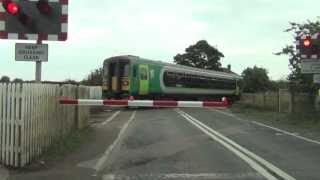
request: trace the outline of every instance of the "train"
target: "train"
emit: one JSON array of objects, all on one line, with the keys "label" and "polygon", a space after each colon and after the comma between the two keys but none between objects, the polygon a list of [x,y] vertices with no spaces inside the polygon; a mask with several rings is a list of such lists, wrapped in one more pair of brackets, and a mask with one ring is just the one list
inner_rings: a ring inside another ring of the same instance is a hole
[{"label": "train", "polygon": [[103,94],[105,98],[122,99],[128,98],[157,100],[161,99],[170,100],[215,100],[225,96],[233,100],[238,99],[240,94],[239,87],[239,81],[242,77],[232,72],[224,72],[207,70],[157,61],[142,58],[138,56],[126,55],[128,56],[117,56],[106,59],[103,64],[103,71],[102,84]]}]

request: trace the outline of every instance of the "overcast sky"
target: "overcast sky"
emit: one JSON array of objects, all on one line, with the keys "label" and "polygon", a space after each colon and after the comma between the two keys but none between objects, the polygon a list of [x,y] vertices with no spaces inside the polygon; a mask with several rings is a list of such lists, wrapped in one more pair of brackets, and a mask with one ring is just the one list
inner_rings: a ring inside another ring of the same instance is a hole
[{"label": "overcast sky", "polygon": [[[247,67],[251,67],[255,65],[267,68],[272,79],[285,78],[289,72],[288,65],[288,58],[273,55],[273,53],[279,51],[283,46],[292,42],[292,35],[282,31],[288,27],[288,21],[302,22],[308,19],[315,20],[319,14],[320,0],[284,0],[280,1],[270,0],[119,0],[113,1],[109,0],[91,1],[70,0],[69,9],[69,38],[67,42],[49,42],[49,62],[44,64],[42,73],[45,80],[64,80],[69,78],[81,81],[91,70],[102,66],[103,60],[111,56],[131,54],[150,59],[173,62],[173,57],[178,53],[183,53],[185,48],[199,40],[204,39],[224,53],[225,57],[222,61],[223,67],[230,63],[235,72],[240,73]],[[18,77],[29,80],[34,79],[34,72],[35,64],[30,62],[14,62],[14,41],[0,40],[0,76],[8,75],[12,78]]]}]

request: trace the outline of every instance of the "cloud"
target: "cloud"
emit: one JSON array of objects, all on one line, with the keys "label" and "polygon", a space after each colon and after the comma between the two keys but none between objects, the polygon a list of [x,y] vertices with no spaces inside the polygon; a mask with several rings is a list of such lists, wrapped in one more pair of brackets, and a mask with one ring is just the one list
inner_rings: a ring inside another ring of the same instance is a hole
[{"label": "cloud", "polygon": [[[103,60],[108,57],[125,54],[131,54],[152,59],[172,62],[172,58],[178,53],[183,53],[185,48],[201,39],[205,39],[224,53],[226,57],[222,61],[224,65],[231,64],[234,70],[239,73],[247,67],[257,65],[265,67],[269,70],[271,76],[276,79],[289,73],[287,57],[274,56],[272,53],[279,51],[283,45],[291,43],[292,39],[291,35],[283,32],[289,21],[301,21],[318,16],[318,8],[320,4],[318,0],[293,1],[251,0],[236,1],[232,0],[164,0],[160,1],[140,0],[119,0],[117,1],[101,1],[97,2],[87,1],[70,1],[69,11],[69,38],[67,42],[49,42],[49,62],[44,65],[43,72],[43,78],[50,80],[62,80],[69,78],[80,80],[86,76],[91,70],[102,65]],[[22,77],[28,79],[33,79],[34,73],[34,63],[14,62],[14,41],[0,41],[0,75],[7,74],[13,77]]]}]

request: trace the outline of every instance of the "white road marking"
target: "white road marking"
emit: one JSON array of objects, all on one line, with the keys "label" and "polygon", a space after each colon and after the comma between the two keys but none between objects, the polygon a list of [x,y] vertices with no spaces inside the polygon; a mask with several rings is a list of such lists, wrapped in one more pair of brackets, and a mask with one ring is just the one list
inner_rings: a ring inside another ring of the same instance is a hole
[{"label": "white road marking", "polygon": [[113,150],[119,143],[123,136],[129,125],[133,120],[135,117],[136,111],[134,111],[126,124],[124,124],[124,125],[120,131],[117,138],[116,139],[108,148],[103,155],[98,161],[94,167],[94,168],[96,171],[100,171],[103,167],[103,166],[106,162],[107,161],[109,156]]},{"label": "white road marking", "polygon": [[259,122],[253,121],[252,123],[256,124],[257,125],[269,128],[282,133],[285,134],[296,137],[297,138],[301,139],[308,142],[313,143],[320,145],[320,142],[315,140],[310,139],[299,135],[296,133],[291,133],[281,129],[270,126],[264,124]]},{"label": "white road marking", "polygon": [[[273,172],[284,179],[288,180],[292,180],[296,179],[294,178],[275,166],[262,158],[246,149],[218,132],[212,129],[193,117],[186,113],[180,110],[177,110],[178,113],[191,123],[197,127],[201,130],[206,134],[218,142],[237,155],[246,162],[254,169],[262,175],[268,179],[277,179],[275,176],[270,173],[264,168],[265,167],[269,170],[273,171]],[[263,168],[260,164],[262,164],[264,167]],[[259,164],[257,162],[261,163]]]},{"label": "white road marking", "polygon": [[163,179],[195,179],[199,180],[204,179],[206,180],[211,179],[232,179],[230,180],[239,179],[253,179],[251,178],[258,179],[264,179],[260,174],[256,173],[240,173],[236,174],[224,173],[210,173],[190,174],[183,174],[174,173],[170,174],[140,174],[134,175],[114,174],[107,174],[103,176],[102,180],[120,180],[141,179],[151,179],[149,180],[158,179],[156,180]]},{"label": "white road marking", "polygon": [[247,163],[247,164],[258,172],[265,177],[270,180],[277,180],[277,178],[275,177],[266,170],[261,166],[253,160],[251,159],[243,153],[236,149],[219,138],[215,135],[211,133],[203,127],[195,122],[193,119],[188,116],[185,112],[178,110],[177,112],[183,117],[187,120],[192,124],[197,127],[206,134],[213,139],[221,144],[226,148],[235,154]]},{"label": "white road marking", "polygon": [[120,114],[121,111],[116,111],[114,114],[101,124],[104,125],[110,122],[119,114]]},{"label": "white road marking", "polygon": [[[102,178],[102,180],[115,180],[116,178],[116,176],[112,174],[107,174],[109,175],[104,175]],[[130,179],[128,178],[127,178],[125,179]]]},{"label": "white road marking", "polygon": [[259,122],[254,121],[250,121],[242,119],[232,114],[218,110],[213,110],[220,113],[234,118],[238,120],[245,121],[264,127],[269,128],[278,132],[298,138],[308,142],[313,143],[320,145],[320,142],[312,139],[301,136],[296,133],[292,133],[275,127],[269,126]]}]

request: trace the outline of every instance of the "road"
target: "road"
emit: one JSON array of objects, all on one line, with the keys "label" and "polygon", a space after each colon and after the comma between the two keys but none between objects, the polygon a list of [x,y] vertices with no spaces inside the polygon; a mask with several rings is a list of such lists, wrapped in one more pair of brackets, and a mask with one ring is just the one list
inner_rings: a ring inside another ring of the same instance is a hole
[{"label": "road", "polygon": [[226,110],[205,109],[195,108],[177,109],[164,108],[160,109],[147,109],[115,110],[99,117],[94,127],[98,135],[95,142],[91,142],[80,150],[51,168],[35,172],[21,173],[13,173],[8,179],[97,179],[101,180],[170,179],[267,179],[300,179],[305,180],[320,179],[320,142],[302,137],[283,130],[277,129],[256,122],[238,118]]}]

